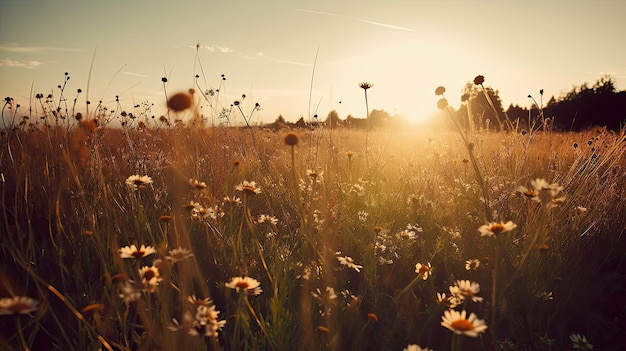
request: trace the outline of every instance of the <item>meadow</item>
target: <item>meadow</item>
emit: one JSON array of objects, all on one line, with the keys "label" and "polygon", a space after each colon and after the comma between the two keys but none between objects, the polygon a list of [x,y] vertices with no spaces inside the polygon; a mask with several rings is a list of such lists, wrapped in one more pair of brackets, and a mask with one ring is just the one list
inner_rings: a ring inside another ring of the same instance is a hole
[{"label": "meadow", "polygon": [[539,127],[526,131],[472,131],[419,128],[361,130],[317,128],[272,131],[254,127],[211,127],[162,119],[116,115],[123,123],[116,129],[70,112],[61,120],[48,113],[49,123],[3,130],[0,142],[1,220],[0,349],[51,350],[617,350],[625,348],[626,229],[626,134],[598,128],[579,133],[559,132]]}]

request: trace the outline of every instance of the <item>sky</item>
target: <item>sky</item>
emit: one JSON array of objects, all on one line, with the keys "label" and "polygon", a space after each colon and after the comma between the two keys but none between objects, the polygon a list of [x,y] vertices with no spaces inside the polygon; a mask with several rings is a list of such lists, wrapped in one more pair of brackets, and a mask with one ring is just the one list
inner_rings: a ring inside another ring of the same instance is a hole
[{"label": "sky", "polygon": [[[544,89],[544,102],[586,82],[592,84],[606,73],[613,77],[619,90],[626,88],[625,1],[617,0],[538,1],[496,0],[468,1],[418,0],[409,1],[261,0],[202,1],[117,0],[0,0],[0,96],[12,98],[26,110],[37,93],[59,95],[65,72],[70,76],[64,95],[71,101],[78,96],[77,110],[85,109],[87,99],[93,104],[100,101],[109,108],[131,112],[146,101],[151,107],[150,114],[165,114],[166,96],[193,88],[197,90],[220,89],[213,106],[226,106],[246,95],[241,102],[242,111],[257,123],[272,122],[280,115],[293,123],[302,116],[307,120],[316,114],[323,120],[334,109],[342,119],[349,115],[364,118],[367,112],[361,82],[374,84],[367,92],[369,110],[380,109],[416,121],[430,116],[436,109],[435,87],[444,86],[451,105],[458,106],[464,85],[479,74],[485,76],[485,85],[498,90],[505,108],[511,103],[529,107],[529,93],[538,98],[540,89]],[[205,106],[202,111],[208,115],[211,107]],[[236,115],[231,122],[243,123]],[[256,103],[260,104],[259,111],[252,111]]]}]

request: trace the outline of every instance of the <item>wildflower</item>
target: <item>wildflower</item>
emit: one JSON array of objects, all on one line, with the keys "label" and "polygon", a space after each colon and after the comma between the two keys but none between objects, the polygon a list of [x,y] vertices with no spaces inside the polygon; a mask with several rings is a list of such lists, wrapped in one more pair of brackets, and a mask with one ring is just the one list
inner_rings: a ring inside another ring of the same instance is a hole
[{"label": "wildflower", "polygon": [[219,311],[217,311],[214,305],[201,304],[197,306],[195,316],[191,317],[191,313],[187,312],[185,315],[185,321],[191,320],[191,324],[188,331],[189,335],[196,336],[201,335],[207,337],[218,337],[218,331],[222,329],[226,324],[226,320],[218,320]]},{"label": "wildflower", "polygon": [[360,304],[362,299],[358,296],[353,294],[348,290],[346,289],[347,290],[342,290],[340,293],[342,296],[346,301],[346,307],[354,309],[358,308]]},{"label": "wildflower", "polygon": [[224,211],[217,206],[206,208],[200,205],[199,203],[194,203],[195,207],[192,210],[191,218],[196,220],[203,219],[217,219],[224,216]]},{"label": "wildflower", "polygon": [[252,278],[248,277],[232,277],[229,283],[224,284],[229,288],[234,289],[238,292],[243,291],[247,295],[258,295],[263,291],[260,287],[260,282]]},{"label": "wildflower", "polygon": [[368,319],[372,320],[374,322],[378,322],[378,316],[374,313],[368,313],[367,315]]},{"label": "wildflower", "polygon": [[490,236],[497,235],[501,233],[510,231],[516,228],[518,226],[510,220],[506,223],[500,223],[492,222],[482,226],[477,229],[481,234],[481,236]]},{"label": "wildflower", "polygon": [[553,300],[553,294],[552,292],[542,291],[535,294],[535,296],[539,299],[546,301]]},{"label": "wildflower", "polygon": [[278,223],[278,219],[276,217],[262,214],[258,216],[257,223],[261,224],[262,223],[268,223],[274,225],[275,225]]},{"label": "wildflower", "polygon": [[561,196],[563,197],[556,198],[552,198],[550,202],[547,205],[548,208],[552,208],[557,207],[565,202],[566,198],[567,197]]},{"label": "wildflower", "polygon": [[458,297],[454,295],[447,297],[445,293],[437,293],[436,296],[437,302],[450,308],[454,308],[461,304],[462,300]]},{"label": "wildflower", "polygon": [[579,334],[571,334],[569,337],[572,342],[572,346],[574,349],[583,350],[593,350],[594,346],[587,341],[586,336]]},{"label": "wildflower", "polygon": [[235,189],[244,193],[245,194],[253,195],[261,193],[261,191],[260,187],[257,187],[256,182],[252,181],[243,181],[243,182],[236,186]]},{"label": "wildflower", "polygon": [[476,259],[470,259],[465,262],[465,269],[469,271],[470,270],[476,270],[480,265],[480,260]]},{"label": "wildflower", "polygon": [[458,297],[462,301],[466,299],[470,299],[474,302],[482,302],[484,298],[475,295],[480,291],[480,287],[479,283],[475,282],[471,282],[468,280],[457,280],[454,286],[450,286],[449,288],[451,295]]},{"label": "wildflower", "polygon": [[193,179],[189,179],[189,185],[193,188],[197,189],[198,190],[202,190],[206,188],[207,186],[208,185],[204,182],[201,182],[197,180]]},{"label": "wildflower", "polygon": [[135,244],[123,247],[118,250],[121,258],[134,258],[139,259],[147,256],[156,253],[156,250],[151,246],[147,246],[143,245],[138,249]]},{"label": "wildflower", "polygon": [[123,299],[125,303],[133,302],[140,298],[141,294],[134,281],[130,280],[126,280],[119,285],[118,289],[120,293],[119,297]]},{"label": "wildflower", "polygon": [[403,351],[433,351],[432,349],[424,348],[421,347],[415,344],[409,344],[405,349],[404,347]]},{"label": "wildflower", "polygon": [[357,214],[359,221],[364,222],[366,222],[368,215],[369,214],[365,211],[361,210],[360,212],[359,210]]},{"label": "wildflower", "polygon": [[290,132],[289,134],[288,132],[284,139],[285,144],[292,147],[298,144],[299,140],[299,138],[297,134],[293,132]]},{"label": "wildflower", "polygon": [[324,293],[318,288],[313,292],[311,292],[311,295],[317,300],[322,303],[329,300],[333,300],[337,298],[337,294],[335,293],[334,288],[330,287],[327,286]]},{"label": "wildflower", "polygon": [[223,198],[223,204],[225,205],[227,204],[237,206],[241,205],[242,203],[241,199],[237,197],[231,197],[227,196]]},{"label": "wildflower", "polygon": [[440,303],[445,303],[443,302],[447,301],[445,293],[438,293],[436,294],[437,302]]},{"label": "wildflower", "polygon": [[[360,272],[360,269],[364,267],[363,266],[355,264],[354,260],[351,257],[347,256],[338,256],[337,259],[339,263],[343,265],[353,269],[358,272]],[[342,254],[339,252],[335,254]]]},{"label": "wildflower", "polygon": [[0,315],[23,314],[29,314],[39,309],[39,301],[35,299],[29,297],[23,296],[16,296],[10,297],[0,298]]},{"label": "wildflower", "polygon": [[538,245],[540,246],[538,247],[541,252],[547,251],[551,248],[546,244],[540,244],[542,245]]},{"label": "wildflower", "polygon": [[420,227],[418,223],[414,225],[408,224],[406,228],[401,232],[396,235],[400,239],[406,239],[413,240],[417,239],[418,235],[418,233],[422,233],[424,229]]},{"label": "wildflower", "polygon": [[432,267],[430,262],[429,262],[425,264],[419,263],[417,263],[415,267],[415,273],[422,277],[423,280],[427,280],[428,278],[432,273]]},{"label": "wildflower", "polygon": [[497,349],[498,350],[506,351],[507,350],[515,350],[516,348],[516,344],[515,346],[514,342],[509,339],[506,339],[501,341],[499,340],[496,341]]},{"label": "wildflower", "polygon": [[460,312],[453,310],[447,310],[442,317],[441,325],[455,333],[461,335],[466,335],[472,337],[477,337],[479,333],[483,333],[487,328],[487,326],[483,320],[477,319],[476,315],[472,312],[466,319],[467,311],[464,310]]},{"label": "wildflower", "polygon": [[517,191],[537,202],[547,203],[547,207],[550,208],[556,207],[567,199],[562,196],[557,198],[558,195],[564,188],[557,183],[550,183],[541,178],[537,178],[531,181],[532,190],[522,186],[517,187]]},{"label": "wildflower", "polygon": [[484,76],[480,75],[479,75],[474,78],[473,83],[476,85],[481,85],[483,84],[485,79]]},{"label": "wildflower", "polygon": [[196,298],[195,294],[187,297],[187,301],[194,305],[208,305],[212,303],[211,299],[207,297],[208,298],[200,299]]},{"label": "wildflower", "polygon": [[324,172],[320,171],[312,170],[306,170],[306,174],[313,180],[311,181],[319,183],[322,181],[323,175]]},{"label": "wildflower", "polygon": [[154,183],[153,182],[152,178],[146,175],[142,176],[138,175],[131,175],[126,179],[125,183],[131,188],[137,190],[135,189],[145,188],[146,185],[150,184]]},{"label": "wildflower", "polygon": [[441,86],[440,86],[435,89],[435,95],[443,95],[445,92],[446,91],[445,87]]},{"label": "wildflower", "polygon": [[193,256],[193,254],[191,250],[180,247],[178,247],[178,248],[170,250],[169,255],[165,257],[165,258],[173,263],[174,263],[178,262],[182,260]]},{"label": "wildflower", "polygon": [[374,86],[372,83],[364,82],[360,83],[359,82],[359,87],[365,90],[366,91]]},{"label": "wildflower", "polygon": [[539,197],[539,191],[535,189],[529,189],[521,185],[517,188],[518,193],[519,192],[528,198],[538,201]]},{"label": "wildflower", "polygon": [[154,266],[144,266],[139,269],[139,276],[142,286],[150,292],[154,292],[159,283],[162,281],[162,277],[160,275],[158,268]]}]

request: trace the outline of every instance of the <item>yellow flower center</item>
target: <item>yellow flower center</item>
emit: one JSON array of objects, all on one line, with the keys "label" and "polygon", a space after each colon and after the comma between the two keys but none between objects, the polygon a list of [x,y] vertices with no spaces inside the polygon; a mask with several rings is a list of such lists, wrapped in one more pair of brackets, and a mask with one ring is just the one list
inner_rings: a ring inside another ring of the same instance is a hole
[{"label": "yellow flower center", "polygon": [[489,230],[495,234],[501,233],[505,229],[504,225],[503,225],[499,223],[494,223]]},{"label": "yellow flower center", "polygon": [[451,323],[452,328],[459,331],[466,332],[464,331],[469,331],[474,329],[474,326],[469,320],[465,319],[458,319]]},{"label": "yellow flower center", "polygon": [[466,296],[470,298],[474,297],[474,294],[472,290],[468,289],[461,292]]},{"label": "yellow flower center", "polygon": [[145,280],[150,281],[151,279],[156,277],[156,273],[155,272],[151,270],[147,270],[144,274],[144,278]]},{"label": "yellow flower center", "polygon": [[131,253],[131,255],[135,258],[140,258],[144,257],[145,251],[138,250]]},{"label": "yellow flower center", "polygon": [[235,284],[235,286],[236,288],[247,289],[249,286],[247,282],[243,281],[240,281]]},{"label": "yellow flower center", "polygon": [[255,188],[251,186],[247,185],[243,187],[243,191],[246,193],[252,194],[252,195],[256,194],[256,188]]}]

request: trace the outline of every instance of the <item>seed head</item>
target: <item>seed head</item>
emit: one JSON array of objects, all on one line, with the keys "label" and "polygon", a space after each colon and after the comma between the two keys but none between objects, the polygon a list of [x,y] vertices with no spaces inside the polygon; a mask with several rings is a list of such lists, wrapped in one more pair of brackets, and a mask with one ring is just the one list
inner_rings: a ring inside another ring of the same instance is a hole
[{"label": "seed head", "polygon": [[373,87],[373,84],[368,82],[361,82],[363,83],[359,83],[359,87],[365,90],[367,90]]},{"label": "seed head", "polygon": [[485,79],[484,80],[484,76],[480,75],[479,75],[475,77],[473,82],[474,82],[475,85],[479,85],[483,84]]},{"label": "seed head", "polygon": [[293,132],[290,132],[285,136],[284,141],[286,145],[293,146],[297,145],[299,141],[299,138],[297,134]]},{"label": "seed head", "polygon": [[183,111],[191,107],[192,103],[192,95],[185,93],[178,93],[169,98],[167,103],[168,107],[172,109],[173,111],[178,112]]},{"label": "seed head", "polygon": [[446,108],[448,105],[448,103],[446,99],[440,99],[437,103],[437,107],[442,110]]}]

